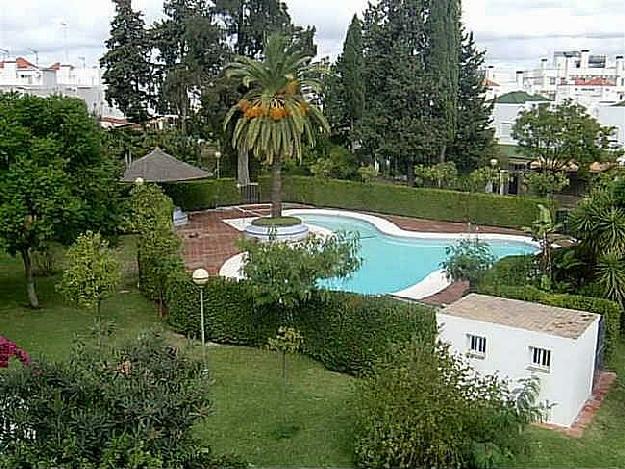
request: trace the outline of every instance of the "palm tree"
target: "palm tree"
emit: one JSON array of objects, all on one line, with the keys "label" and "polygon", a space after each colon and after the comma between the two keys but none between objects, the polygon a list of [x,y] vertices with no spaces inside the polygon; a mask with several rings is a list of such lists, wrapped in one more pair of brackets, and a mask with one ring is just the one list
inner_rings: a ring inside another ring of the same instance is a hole
[{"label": "palm tree", "polygon": [[329,131],[329,127],[321,111],[309,101],[309,97],[321,91],[321,68],[310,64],[312,57],[292,43],[289,38],[274,34],[267,41],[264,60],[260,61],[240,56],[227,66],[226,71],[227,76],[239,80],[248,90],[244,97],[228,112],[224,124],[224,129],[228,129],[231,123],[236,120],[232,137],[233,147],[240,151],[249,151],[272,166],[271,217],[280,217],[282,212],[282,193],[281,172],[283,160],[290,158],[301,159],[303,145],[314,145],[317,133]]}]

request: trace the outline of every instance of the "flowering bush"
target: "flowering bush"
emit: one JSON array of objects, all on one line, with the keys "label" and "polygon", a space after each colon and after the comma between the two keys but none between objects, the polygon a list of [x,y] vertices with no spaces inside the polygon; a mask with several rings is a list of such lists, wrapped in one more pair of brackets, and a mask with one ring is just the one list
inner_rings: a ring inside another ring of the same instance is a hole
[{"label": "flowering bush", "polygon": [[23,365],[28,365],[32,362],[27,352],[19,347],[14,343],[10,341],[4,337],[0,336],[0,368],[8,368],[10,358],[14,357],[21,361]]}]

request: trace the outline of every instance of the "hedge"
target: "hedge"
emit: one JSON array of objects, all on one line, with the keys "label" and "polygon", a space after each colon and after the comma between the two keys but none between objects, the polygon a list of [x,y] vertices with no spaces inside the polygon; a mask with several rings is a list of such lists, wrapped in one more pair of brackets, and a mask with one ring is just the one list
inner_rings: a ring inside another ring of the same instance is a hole
[{"label": "hedge", "polygon": [[[538,216],[538,204],[550,205],[550,201],[536,198],[462,192],[424,188],[412,188],[405,186],[378,183],[366,184],[358,182],[339,180],[322,180],[318,178],[302,176],[283,176],[283,201],[300,203],[317,206],[369,211],[411,217],[457,222],[470,222],[478,224],[507,227],[529,226]],[[233,179],[215,180],[174,184],[167,189],[167,193],[173,198],[176,204],[186,210],[196,210],[242,203],[241,195]],[[264,176],[259,179],[261,200],[268,203],[270,194],[270,176]]]},{"label": "hedge", "polygon": [[192,211],[218,207],[219,206],[236,205],[242,203],[241,190],[237,187],[235,179],[226,178],[222,179],[218,179],[184,182],[164,185],[164,192],[171,197],[175,205],[186,211]]},{"label": "hedge", "polygon": [[508,298],[516,299],[538,303],[556,307],[566,308],[598,314],[603,318],[605,330],[605,345],[604,352],[606,360],[613,358],[620,332],[621,308],[617,303],[606,299],[565,294],[555,294],[546,292],[531,286],[511,286],[491,284],[487,286],[480,286],[480,293]]},{"label": "hedge", "polygon": [[[390,298],[365,296],[339,292],[329,292],[310,301],[295,311],[295,326],[304,336],[303,352],[322,363],[330,370],[358,374],[366,373],[378,356],[387,351],[390,344],[406,341],[416,336],[433,343],[437,332],[434,311],[429,308]],[[268,338],[275,336],[281,323],[276,310],[256,307],[246,281],[237,282],[221,278],[211,278],[205,289],[205,300],[206,336],[212,341],[224,344],[259,346],[266,345]],[[173,280],[169,288],[168,301],[170,323],[175,330],[188,336],[199,336],[199,291],[186,274]]]}]

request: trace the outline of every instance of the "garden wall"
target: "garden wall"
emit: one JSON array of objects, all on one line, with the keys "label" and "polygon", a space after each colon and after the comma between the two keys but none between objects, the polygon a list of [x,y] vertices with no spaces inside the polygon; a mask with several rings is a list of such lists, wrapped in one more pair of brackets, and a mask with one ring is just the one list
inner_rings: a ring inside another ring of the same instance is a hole
[{"label": "garden wall", "polygon": [[[433,344],[436,333],[435,315],[432,309],[390,298],[370,297],[338,292],[326,292],[293,310],[293,324],[304,336],[303,352],[324,364],[328,369],[355,374],[367,372],[378,356],[387,351],[390,344],[407,341],[416,336]],[[256,306],[247,283],[212,277],[204,290],[207,339],[218,343],[238,345],[263,346],[267,344],[267,339],[276,335],[278,327],[283,325],[276,309]],[[187,275],[181,275],[171,283],[168,296],[169,320],[175,330],[188,336],[198,336],[200,328],[199,313],[199,291]]]},{"label": "garden wall", "polygon": [[[491,194],[473,193],[433,189],[413,188],[397,185],[376,183],[366,184],[358,182],[338,180],[322,180],[318,178],[302,176],[284,176],[283,181],[283,197],[285,201],[317,206],[369,211],[410,217],[457,222],[470,222],[478,224],[516,228],[530,225],[538,216],[538,204],[550,205],[549,200],[527,197],[500,196]],[[234,180],[225,179],[177,184],[166,190],[176,204],[187,210],[196,210],[243,203]],[[269,201],[270,191],[270,177],[264,176],[259,179],[261,199],[265,202]]]}]

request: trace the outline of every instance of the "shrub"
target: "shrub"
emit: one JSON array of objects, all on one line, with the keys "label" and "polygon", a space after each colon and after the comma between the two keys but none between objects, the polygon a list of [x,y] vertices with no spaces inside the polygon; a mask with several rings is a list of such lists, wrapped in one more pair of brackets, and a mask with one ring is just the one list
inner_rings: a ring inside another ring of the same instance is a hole
[{"label": "shrub", "polygon": [[356,412],[356,462],[358,467],[379,468],[491,467],[502,463],[508,456],[528,447],[528,442],[523,431],[528,424],[540,417],[540,408],[534,404],[538,393],[536,381],[525,382],[519,390],[511,390],[509,385],[495,376],[476,375],[470,366],[452,354],[447,346],[426,344],[413,341],[403,346],[391,348],[375,366],[372,374],[358,383],[355,402]]},{"label": "shrub", "polygon": [[136,468],[146,467],[187,468],[213,467],[217,465],[208,448],[202,448],[193,435],[192,426],[209,413],[211,407],[207,390],[211,381],[201,363],[183,352],[170,346],[158,335],[151,333],[142,336],[122,348],[96,351],[79,344],[73,350],[69,360],[56,363],[41,359],[29,366],[16,368],[0,375],[0,467],[101,468],[105,467]]},{"label": "shrub", "polygon": [[441,263],[441,267],[445,270],[448,278],[454,281],[469,281],[471,286],[474,287],[482,276],[490,269],[494,262],[495,258],[488,243],[482,242],[476,237],[475,239],[464,239],[453,245],[446,248],[447,259]]},{"label": "shrub", "polygon": [[539,279],[540,275],[536,260],[536,256],[532,255],[521,255],[517,256],[508,256],[498,261],[484,274],[479,282],[481,286],[496,285],[521,286],[536,284]]},{"label": "shrub", "polygon": [[226,178],[224,179],[206,180],[191,182],[184,182],[164,185],[164,191],[173,201],[175,205],[186,211],[191,211],[200,210],[222,206],[242,204],[243,201],[240,190],[237,188],[235,179]]},{"label": "shrub", "polygon": [[479,293],[539,303],[552,306],[577,310],[598,314],[603,318],[605,329],[604,353],[607,360],[613,358],[620,331],[621,309],[619,304],[608,299],[565,294],[555,294],[546,292],[531,286],[511,286],[495,283],[487,285],[481,284]]},{"label": "shrub", "polygon": [[[301,176],[284,176],[283,181],[283,197],[285,201],[328,207],[377,212],[394,215],[457,222],[469,222],[486,225],[512,227],[516,228],[529,225],[539,216],[538,205],[554,206],[550,201],[531,197],[501,196],[492,194],[460,192],[434,189],[416,188],[379,183],[363,184],[351,181],[330,180]],[[240,204],[242,200],[233,180],[219,180],[176,184],[168,193],[173,197],[176,204],[187,210],[196,210],[210,208],[220,205]],[[270,177],[263,176],[259,179],[261,198],[266,202],[270,194]]]},{"label": "shrub", "polygon": [[[304,339],[302,351],[325,365],[328,369],[356,374],[368,371],[373,363],[392,343],[408,341],[413,335],[433,344],[436,334],[436,324],[433,309],[390,298],[371,297],[339,292],[328,292],[324,295],[314,295],[306,302],[298,306],[292,326],[300,332]],[[280,312],[269,305],[261,306],[255,303],[250,286],[247,281],[237,282],[220,278],[211,278],[205,290],[206,337],[215,342],[236,345],[263,346],[282,324]],[[169,320],[174,329],[189,336],[199,336],[199,291],[187,275],[180,275],[172,281],[168,292]]]}]

